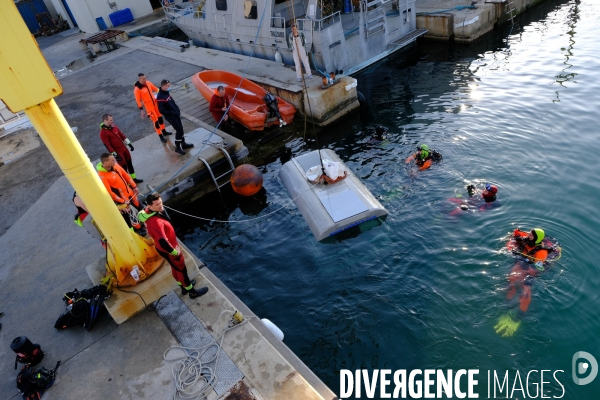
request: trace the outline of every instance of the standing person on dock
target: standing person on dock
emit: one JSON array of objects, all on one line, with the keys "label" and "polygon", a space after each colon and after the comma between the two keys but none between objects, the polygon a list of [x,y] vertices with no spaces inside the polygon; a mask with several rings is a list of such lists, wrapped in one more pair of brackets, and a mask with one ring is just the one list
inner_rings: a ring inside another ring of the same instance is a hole
[{"label": "standing person on dock", "polygon": [[224,86],[223,85],[217,87],[216,93],[211,98],[209,106],[209,110],[217,123],[219,123],[223,118],[224,125],[227,126],[227,122],[229,118],[229,116],[225,114],[230,104],[227,96],[226,95]]},{"label": "standing person on dock", "polygon": [[[136,184],[142,183],[143,179],[138,179],[134,170],[130,150],[134,152],[134,148],[130,141],[118,127],[114,123],[113,115],[105,114],[102,117],[103,121],[100,126],[100,138],[107,150],[109,152],[113,155],[120,166],[126,171],[127,171]],[[130,149],[128,150],[126,146]]]},{"label": "standing person on dock", "polygon": [[302,82],[302,76],[301,61],[304,66],[305,71],[308,75],[308,79],[312,79],[312,74],[305,47],[305,38],[303,33],[299,33],[296,24],[292,24],[292,33],[289,37],[288,42],[288,47],[292,52],[295,65],[296,73],[298,82]]},{"label": "standing person on dock", "polygon": [[180,117],[180,110],[179,108],[170,94],[171,84],[169,80],[163,79],[161,82],[161,87],[156,98],[159,111],[175,130],[176,134],[175,143],[176,147],[175,152],[181,155],[185,155],[185,149],[194,147],[193,144],[185,142],[183,126]]},{"label": "standing person on dock", "polygon": [[165,128],[162,116],[159,111],[154,93],[158,93],[158,88],[149,81],[148,81],[143,73],[138,73],[138,79],[134,85],[134,95],[141,114],[142,119],[147,117],[152,120],[155,129],[162,143],[166,143],[168,140],[164,137],[172,134],[166,131]]},{"label": "standing person on dock", "polygon": [[[99,176],[107,191],[117,206],[128,226],[133,229],[139,234],[143,236],[147,233],[138,220],[137,214],[141,207],[138,197],[139,191],[137,185],[124,169],[118,165],[114,156],[109,153],[103,153],[100,158],[100,162],[96,167]],[[132,207],[136,208],[133,211]]]},{"label": "standing person on dock", "polygon": [[184,258],[177,240],[174,229],[169,218],[164,213],[164,206],[161,198],[158,193],[152,193],[145,198],[147,207],[139,213],[140,222],[145,222],[150,236],[153,238],[155,247],[158,253],[169,262],[172,270],[172,274],[178,284],[182,289],[182,295],[188,294],[191,299],[202,296],[208,292],[208,288],[204,287],[197,289],[194,288],[195,281],[189,279]]}]

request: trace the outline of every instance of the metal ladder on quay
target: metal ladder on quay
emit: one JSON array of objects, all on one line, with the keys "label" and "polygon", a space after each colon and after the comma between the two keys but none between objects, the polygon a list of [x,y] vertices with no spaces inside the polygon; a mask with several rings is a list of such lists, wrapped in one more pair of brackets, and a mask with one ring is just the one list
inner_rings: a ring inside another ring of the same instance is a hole
[{"label": "metal ladder on quay", "polygon": [[516,10],[513,0],[507,0],[507,5],[506,3],[507,10],[506,15],[509,15],[509,20],[510,20],[512,25],[514,26],[514,19]]},{"label": "metal ladder on quay", "polygon": [[215,176],[211,167],[209,163],[202,157],[198,156],[198,159],[203,162],[213,181],[219,193],[220,193],[220,188],[226,185],[230,180],[226,180],[224,183],[220,184],[218,182],[219,179],[222,178],[231,173],[235,170],[235,167],[230,156],[227,151],[223,146],[217,146],[213,145],[213,147],[218,148],[224,155],[228,162],[230,167],[227,171],[220,175],[216,177]]}]

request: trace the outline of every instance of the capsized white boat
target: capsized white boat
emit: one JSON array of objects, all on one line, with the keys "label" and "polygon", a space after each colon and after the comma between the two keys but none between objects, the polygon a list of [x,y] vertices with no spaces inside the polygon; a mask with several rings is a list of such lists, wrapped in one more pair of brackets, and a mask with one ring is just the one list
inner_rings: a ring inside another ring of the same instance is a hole
[{"label": "capsized white boat", "polygon": [[[314,236],[320,241],[375,219],[384,217],[389,213],[383,206],[370,192],[365,186],[331,149],[323,149],[310,152],[294,158],[284,164],[279,173],[280,178],[292,198],[308,224]],[[322,158],[330,183],[326,183],[321,177],[322,169],[320,157]]]}]

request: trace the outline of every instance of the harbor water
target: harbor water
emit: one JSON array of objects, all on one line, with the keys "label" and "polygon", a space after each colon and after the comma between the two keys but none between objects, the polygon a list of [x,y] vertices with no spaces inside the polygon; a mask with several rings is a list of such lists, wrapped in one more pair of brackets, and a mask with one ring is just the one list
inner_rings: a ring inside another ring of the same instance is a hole
[{"label": "harbor water", "polygon": [[[585,350],[600,359],[600,263],[596,257],[600,222],[600,139],[597,120],[600,102],[600,62],[597,55],[600,32],[600,3],[592,0],[568,1],[547,0],[517,19],[515,27],[504,26],[471,45],[423,42],[419,47],[390,57],[356,76],[368,106],[319,133],[319,145],[335,151],[391,213],[380,226],[332,243],[317,243],[279,180],[280,158],[276,156],[259,166],[264,175],[264,193],[243,200],[227,189],[222,197],[216,194],[182,208],[184,212],[214,220],[210,223],[170,213],[186,245],[261,318],[269,318],[285,333],[285,343],[338,395],[341,369],[480,369],[477,393],[487,399],[487,371],[509,372],[511,388],[518,370],[526,387],[525,376],[530,370],[564,371],[545,376],[544,395],[575,399],[599,399],[600,378],[585,386],[576,385],[571,376],[573,353]],[[494,328],[501,316],[518,309],[518,299],[506,300],[507,275],[515,261],[504,249],[507,234],[517,228],[528,229],[539,227],[561,242],[564,255],[533,283],[531,304],[514,336],[501,337]],[[498,186],[500,207],[485,211],[451,213],[457,206],[446,199],[465,196],[467,183],[483,185],[486,181]],[[442,153],[444,161],[421,173],[404,161],[423,142]],[[289,128],[287,146],[296,156],[317,146]],[[511,398],[531,398],[541,375],[533,372],[528,383],[531,397],[517,390]],[[389,136],[382,141],[371,138],[376,125],[386,126]]]}]

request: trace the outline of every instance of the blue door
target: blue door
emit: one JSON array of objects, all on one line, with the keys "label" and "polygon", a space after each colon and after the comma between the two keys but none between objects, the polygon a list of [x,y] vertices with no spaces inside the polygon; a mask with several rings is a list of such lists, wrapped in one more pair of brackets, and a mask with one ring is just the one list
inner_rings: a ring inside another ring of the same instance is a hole
[{"label": "blue door", "polygon": [[25,0],[15,4],[17,7],[27,26],[32,34],[37,33],[40,29],[39,23],[36,18],[36,15],[44,12],[48,13],[48,9],[42,0]]}]

